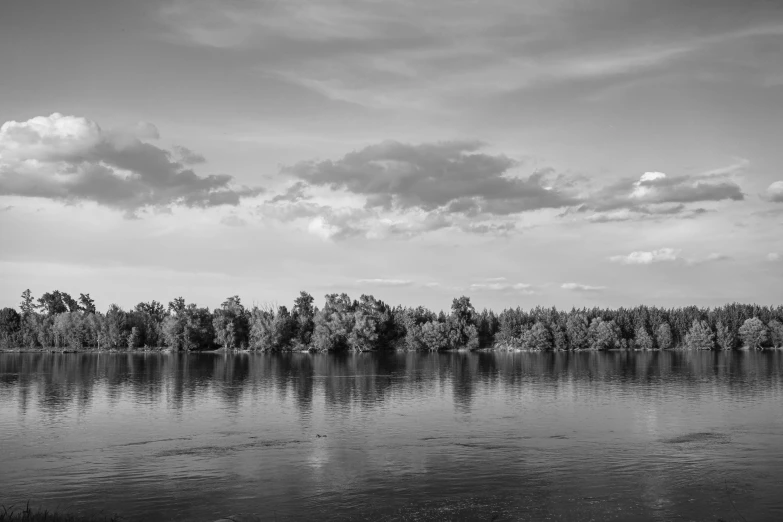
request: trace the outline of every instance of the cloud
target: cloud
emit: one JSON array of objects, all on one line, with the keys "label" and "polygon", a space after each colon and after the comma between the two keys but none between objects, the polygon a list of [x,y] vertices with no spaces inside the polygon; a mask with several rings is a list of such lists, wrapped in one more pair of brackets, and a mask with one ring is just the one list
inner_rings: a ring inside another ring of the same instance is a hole
[{"label": "cloud", "polygon": [[237,205],[241,199],[258,195],[262,189],[234,185],[230,175],[199,176],[180,161],[174,160],[172,153],[142,140],[139,136],[157,136],[157,130],[147,124],[137,128],[105,131],[93,120],[54,113],[49,116],[36,117],[23,122],[7,121],[0,128],[0,194],[45,198],[64,201],[91,201],[107,207],[126,211],[130,216],[141,208],[174,205],[193,207],[209,207],[221,205]]},{"label": "cloud", "polygon": [[566,290],[578,292],[599,292],[603,291],[607,287],[601,286],[595,286],[587,285],[576,283],[565,283],[561,285],[561,288]]},{"label": "cloud", "polygon": [[357,284],[378,286],[395,287],[409,286],[413,284],[414,281],[399,279],[371,278],[369,279],[362,279],[356,280]]},{"label": "cloud", "polygon": [[192,165],[201,164],[206,162],[206,158],[202,155],[195,152],[183,146],[176,146],[176,144],[173,148],[178,155],[182,164],[187,165]]},{"label": "cloud", "polygon": [[691,73],[727,70],[725,60],[693,60],[709,52],[720,58],[721,45],[730,42],[733,48],[751,49],[749,61],[767,77],[780,71],[775,62],[752,50],[755,37],[780,34],[776,3],[762,0],[733,2],[662,0],[655,2],[602,0],[576,4],[572,1],[522,2],[511,0],[488,0],[484,2],[377,2],[363,1],[319,3],[298,1],[211,2],[207,0],[172,0],[163,4],[158,13],[168,37],[185,44],[237,50],[252,56],[262,69],[329,97],[373,107],[427,107],[472,96],[496,95],[566,82],[625,81],[674,69]]},{"label": "cloud", "polygon": [[685,258],[680,256],[680,250],[671,248],[662,248],[657,250],[647,251],[635,251],[627,255],[616,255],[609,258],[612,262],[628,265],[646,265],[665,262],[682,262],[689,266],[722,261],[730,260],[732,257],[719,253],[711,253],[703,258]]},{"label": "cloud", "polygon": [[[514,172],[521,163],[505,155],[480,152],[484,144],[477,141],[458,141],[411,144],[388,140],[349,153],[335,160],[306,161],[281,168],[281,172],[298,180],[281,193],[268,200],[266,213],[276,215],[282,220],[304,216],[314,220],[310,231],[323,237],[334,238],[354,235],[410,237],[451,227],[466,233],[503,236],[519,231],[521,214],[534,211],[561,210],[560,217],[568,216],[596,223],[626,221],[694,218],[711,211],[694,203],[743,200],[744,196],[739,186],[729,179],[743,169],[747,161],[738,161],[729,166],[699,174],[675,176],[653,171],[644,173],[637,179],[627,179],[594,189],[586,177],[560,174],[549,168],[540,169],[525,177]],[[309,194],[313,190],[326,191],[327,196],[351,197],[359,207],[348,211],[353,220],[350,234],[340,233],[336,215],[344,216],[346,212],[314,200]]]},{"label": "cloud", "polygon": [[772,202],[783,203],[783,181],[775,181],[766,189],[765,194],[765,200]]},{"label": "cloud", "polygon": [[631,265],[632,264],[649,264],[661,262],[671,262],[679,259],[679,251],[671,248],[663,248],[651,251],[635,251],[627,255],[616,255],[609,258],[612,262]]},{"label": "cloud", "polygon": [[223,217],[220,221],[221,224],[232,227],[243,227],[247,225],[248,222],[236,215],[233,214]]},{"label": "cloud", "polygon": [[744,200],[744,194],[738,184],[725,178],[736,170],[726,170],[722,171],[718,170],[703,174],[675,176],[669,176],[664,173],[652,171],[643,173],[637,180],[624,179],[589,193],[577,210],[583,212],[594,211],[587,219],[594,222],[624,221],[631,220],[668,217],[691,218],[707,212],[705,208],[691,208],[691,204],[695,203]]},{"label": "cloud", "polygon": [[284,193],[277,195],[270,199],[270,203],[287,202],[298,202],[307,199],[306,193],[307,185],[306,183],[299,181],[289,186]]},{"label": "cloud", "polygon": [[783,257],[778,253],[768,253],[766,257],[767,261],[771,262],[775,262],[780,261]]},{"label": "cloud", "polygon": [[470,285],[470,290],[477,291],[513,292],[531,295],[535,293],[530,284],[522,283],[517,283],[513,284],[498,282],[488,282],[484,283],[475,283]]},{"label": "cloud", "polygon": [[386,141],[348,154],[336,161],[304,162],[284,168],[283,172],[315,186],[322,186],[363,196],[367,208],[406,210],[417,209],[428,211],[438,210],[447,213],[504,215],[545,208],[560,208],[577,203],[576,199],[545,182],[545,173],[536,173],[525,179],[508,175],[508,171],[518,163],[504,155],[493,155],[477,152],[483,145],[479,142],[445,142],[414,145]]}]

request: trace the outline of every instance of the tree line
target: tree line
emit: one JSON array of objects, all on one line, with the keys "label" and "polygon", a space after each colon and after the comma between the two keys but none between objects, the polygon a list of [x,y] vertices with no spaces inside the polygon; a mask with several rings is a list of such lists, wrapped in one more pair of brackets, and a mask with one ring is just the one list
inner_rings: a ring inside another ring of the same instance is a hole
[{"label": "tree line", "polygon": [[393,307],[367,294],[354,301],[346,293],[326,295],[323,307],[318,308],[310,294],[301,291],[290,310],[286,306],[245,308],[238,296],[229,297],[213,311],[177,297],[166,306],[156,301],[142,302],[127,311],[113,303],[105,313],[97,311],[90,294],[80,294],[78,299],[56,289],[34,299],[29,289],[22,293],[19,309],[5,308],[0,311],[0,346],[5,348],[130,349],[167,347],[176,351],[207,350],[220,348],[262,351],[305,350],[323,352],[385,350],[520,349],[543,351],[630,349],[736,349],[744,346],[754,349],[783,346],[783,307],[735,304],[714,308],[685,307],[668,309],[644,306],[614,309],[586,308],[563,311],[555,308],[507,309],[498,314],[490,310],[476,311],[467,296],[454,299],[449,312],[436,313],[423,307]]}]

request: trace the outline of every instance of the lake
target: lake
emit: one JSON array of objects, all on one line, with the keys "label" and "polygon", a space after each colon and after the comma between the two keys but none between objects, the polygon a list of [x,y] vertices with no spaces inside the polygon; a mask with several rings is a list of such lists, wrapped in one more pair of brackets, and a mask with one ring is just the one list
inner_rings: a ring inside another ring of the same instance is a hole
[{"label": "lake", "polygon": [[279,354],[90,354],[0,353],[0,504],[31,502],[33,506],[79,513],[116,512],[128,520],[212,520],[237,512],[255,512],[270,520],[748,520],[783,521],[783,351],[757,352],[451,353],[366,353],[346,355]]}]

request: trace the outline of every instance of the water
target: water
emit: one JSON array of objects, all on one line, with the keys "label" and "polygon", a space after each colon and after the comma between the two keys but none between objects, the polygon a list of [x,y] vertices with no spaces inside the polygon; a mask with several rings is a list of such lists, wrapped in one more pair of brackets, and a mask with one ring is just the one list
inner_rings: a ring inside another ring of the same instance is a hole
[{"label": "water", "polygon": [[213,520],[236,512],[255,512],[271,520],[748,520],[783,520],[783,351],[724,353],[492,353],[311,355],[193,354],[0,354],[0,504],[22,503],[80,513],[117,512],[127,520]]}]

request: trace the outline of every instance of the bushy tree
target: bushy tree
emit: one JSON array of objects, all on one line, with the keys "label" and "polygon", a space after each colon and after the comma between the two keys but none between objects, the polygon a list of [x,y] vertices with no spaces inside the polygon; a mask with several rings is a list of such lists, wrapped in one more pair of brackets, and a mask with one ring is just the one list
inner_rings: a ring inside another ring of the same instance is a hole
[{"label": "bushy tree", "polygon": [[355,318],[354,314],[355,310],[354,305],[348,294],[327,294],[324,308],[316,313],[314,321],[314,330],[312,340],[312,348],[317,351],[343,351],[349,348],[348,339],[354,326]]},{"label": "bushy tree", "polygon": [[690,328],[685,337],[685,346],[690,349],[705,350],[713,349],[715,337],[707,322],[702,320],[694,319]]},{"label": "bushy tree", "polygon": [[216,335],[215,342],[219,345],[229,349],[243,348],[248,345],[249,327],[249,314],[247,313],[238,296],[233,296],[224,301],[219,309],[214,310],[213,327]]},{"label": "bushy tree", "polygon": [[8,348],[13,347],[21,342],[21,333],[22,316],[12,308],[3,308],[0,312],[0,346]]},{"label": "bushy tree", "polygon": [[655,332],[655,336],[656,342],[658,349],[663,350],[670,349],[673,345],[673,337],[670,325],[666,322],[662,322],[656,329]]},{"label": "bushy tree", "polygon": [[448,319],[448,337],[449,345],[453,348],[464,348],[473,349],[478,348],[479,344],[478,339],[478,330],[476,326],[476,312],[468,297],[463,296],[453,300],[451,308],[451,313]]},{"label": "bushy tree", "polygon": [[256,307],[251,311],[249,345],[251,349],[262,351],[279,351],[291,349],[294,342],[297,324],[295,319],[288,311],[285,306],[280,306],[276,312],[271,308],[263,309]]},{"label": "bushy tree", "polygon": [[589,327],[587,319],[585,315],[581,313],[571,313],[567,319],[566,324],[566,333],[569,343],[570,348],[573,350],[581,350],[589,347],[589,342],[588,333]]},{"label": "bushy tree", "polygon": [[542,322],[538,321],[526,332],[525,339],[526,348],[539,351],[546,351],[551,350],[553,346],[552,339],[552,335],[549,330]]},{"label": "bushy tree", "polygon": [[588,341],[591,350],[605,350],[619,347],[620,339],[620,331],[613,320],[606,321],[599,317],[597,317],[592,320],[588,329]]},{"label": "bushy tree", "polygon": [[773,319],[768,322],[768,327],[770,334],[770,340],[773,346],[778,348],[783,347],[783,323],[777,319]]},{"label": "bushy tree", "polygon": [[746,319],[739,329],[739,334],[744,343],[750,348],[755,349],[761,349],[764,343],[766,342],[768,334],[766,326],[758,317],[751,317],[753,318]]},{"label": "bushy tree", "polygon": [[362,295],[355,308],[353,327],[348,338],[349,347],[356,351],[362,351],[388,348],[394,340],[394,325],[392,311],[385,303],[367,295]]},{"label": "bushy tree", "polygon": [[636,348],[643,350],[653,350],[653,338],[643,326],[639,326],[635,332],[635,336],[634,343]]},{"label": "bushy tree", "polygon": [[215,347],[214,343],[215,335],[212,315],[208,308],[201,308],[193,304],[186,305],[184,299],[178,298],[169,303],[169,309],[171,313],[164,321],[162,331],[165,344],[174,350],[185,351],[211,349]]},{"label": "bushy tree", "polygon": [[736,342],[736,338],[730,328],[719,319],[716,323],[715,333],[716,335],[716,343],[721,350],[731,350],[735,348]]}]

